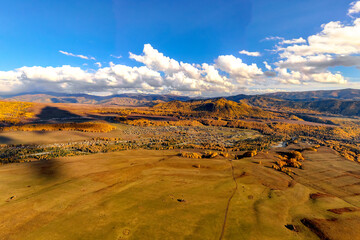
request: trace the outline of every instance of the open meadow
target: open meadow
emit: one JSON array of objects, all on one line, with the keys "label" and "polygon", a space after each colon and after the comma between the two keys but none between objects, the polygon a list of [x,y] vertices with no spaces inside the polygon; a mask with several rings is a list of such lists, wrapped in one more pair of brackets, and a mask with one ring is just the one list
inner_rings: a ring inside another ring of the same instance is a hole
[{"label": "open meadow", "polygon": [[[339,157],[331,150],[324,148],[304,162],[304,168],[293,178],[270,168],[273,152],[259,154],[254,158],[246,158],[239,160],[232,160],[222,157],[207,159],[191,159],[178,156],[180,150],[136,150],[80,156],[57,158],[52,160],[4,165],[0,169],[0,234],[0,239],[244,239],[319,239],[314,232],[319,231],[330,239],[355,239],[360,219],[360,212],[333,213],[330,209],[358,208],[358,202],[339,192],[333,190],[333,186],[325,183],[323,175],[313,174],[312,164],[322,164],[322,152],[333,159],[326,165],[322,165],[321,172],[334,172],[334,165]],[[348,162],[347,166],[337,165],[336,172],[340,175],[350,174],[349,167],[354,171],[360,171],[360,165]],[[346,180],[344,176],[344,181],[338,181],[338,187],[342,188],[350,182],[356,186],[360,179],[356,178]],[[315,155],[321,158],[317,161]]]},{"label": "open meadow", "polygon": [[270,112],[221,99],[204,101],[163,103],[153,107],[127,108],[109,106],[99,107],[81,104],[2,103],[1,107],[9,113],[0,116],[2,123],[0,135],[0,239],[212,239],[357,239],[360,227],[360,158],[358,120],[350,118],[331,118],[308,116],[301,119],[289,113]]}]

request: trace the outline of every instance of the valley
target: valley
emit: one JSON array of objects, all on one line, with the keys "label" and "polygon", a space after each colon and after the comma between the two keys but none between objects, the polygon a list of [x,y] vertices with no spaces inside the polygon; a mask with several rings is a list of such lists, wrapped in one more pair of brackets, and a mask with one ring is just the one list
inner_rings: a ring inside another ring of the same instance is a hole
[{"label": "valley", "polygon": [[306,108],[294,109],[252,104],[250,100],[231,101],[225,98],[199,100],[170,100],[146,106],[128,106],[69,103],[45,103],[2,101],[0,143],[0,239],[223,239],[356,239],[360,222],[360,144],[359,119],[355,116],[310,111]]}]

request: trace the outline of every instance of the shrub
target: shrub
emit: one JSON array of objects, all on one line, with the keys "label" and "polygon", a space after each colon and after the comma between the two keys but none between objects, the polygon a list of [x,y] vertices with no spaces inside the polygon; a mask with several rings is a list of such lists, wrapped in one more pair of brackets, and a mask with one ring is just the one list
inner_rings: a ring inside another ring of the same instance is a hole
[{"label": "shrub", "polygon": [[291,173],[293,173],[291,169],[284,167],[283,167],[279,169],[281,170],[280,171],[285,173],[290,176],[293,174]]},{"label": "shrub", "polygon": [[242,158],[244,156],[242,155],[235,155],[234,159],[236,159],[237,160]]},{"label": "shrub", "polygon": [[182,157],[188,158],[192,158],[201,159],[202,157],[202,155],[198,154],[200,153],[190,152],[184,152],[179,155]]},{"label": "shrub", "polygon": [[224,152],[220,152],[220,156],[222,156],[226,158],[228,158],[229,157],[229,153]]},{"label": "shrub", "polygon": [[243,157],[253,157],[257,155],[257,150],[251,150],[253,151],[249,151],[245,153],[244,153]]},{"label": "shrub", "polygon": [[219,155],[218,154],[217,152],[207,151],[203,154],[203,156],[201,157],[206,158],[214,158]]},{"label": "shrub", "polygon": [[143,119],[129,120],[124,121],[125,124],[136,126],[141,126],[145,127],[150,126],[158,126],[156,127],[163,126],[202,126],[204,125],[195,120],[188,120],[170,121],[152,121],[147,119],[141,118]]},{"label": "shrub", "polygon": [[300,152],[296,151],[291,151],[289,154],[289,158],[294,158],[298,161],[303,161],[304,159],[304,158]]},{"label": "shrub", "polygon": [[300,152],[296,151],[292,151],[289,153],[281,153],[284,155],[278,155],[279,160],[277,160],[273,166],[275,169],[286,173],[289,175],[293,174],[292,173],[291,169],[285,167],[303,168],[302,167],[302,165],[300,161],[304,160],[304,159]]},{"label": "shrub", "polygon": [[281,168],[284,166],[288,165],[287,164],[285,161],[279,160],[275,162],[277,163],[276,164]]},{"label": "shrub", "polygon": [[302,164],[295,159],[293,158],[289,159],[287,162],[287,166],[293,167],[296,168],[301,168],[302,166]]},{"label": "shrub", "polygon": [[274,164],[273,163],[272,168],[276,170],[280,170],[280,167],[278,165]]}]

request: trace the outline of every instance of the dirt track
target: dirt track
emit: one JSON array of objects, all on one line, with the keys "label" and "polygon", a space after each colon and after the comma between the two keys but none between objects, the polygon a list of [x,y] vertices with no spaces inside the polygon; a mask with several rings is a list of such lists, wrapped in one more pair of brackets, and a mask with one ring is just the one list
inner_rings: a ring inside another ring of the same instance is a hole
[{"label": "dirt track", "polygon": [[238,189],[238,185],[236,180],[234,171],[234,167],[232,163],[232,160],[229,160],[229,161],[231,165],[231,171],[233,180],[235,184],[235,186],[232,193],[229,198],[227,203],[225,212],[224,217],[224,219],[219,240],[222,240],[224,236],[227,220],[227,218],[230,206],[231,201],[233,198],[235,194]]}]

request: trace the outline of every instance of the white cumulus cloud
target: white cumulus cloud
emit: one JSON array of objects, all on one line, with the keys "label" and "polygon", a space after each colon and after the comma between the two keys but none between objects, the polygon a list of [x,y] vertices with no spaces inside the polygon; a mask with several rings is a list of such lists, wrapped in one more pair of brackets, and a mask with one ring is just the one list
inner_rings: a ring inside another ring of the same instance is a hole
[{"label": "white cumulus cloud", "polygon": [[257,57],[261,56],[260,52],[251,52],[244,50],[239,51],[240,54],[242,54],[250,56]]},{"label": "white cumulus cloud", "polygon": [[304,38],[300,37],[300,38],[288,40],[285,40],[285,39],[280,42],[280,44],[297,44],[306,43],[306,40]]},{"label": "white cumulus cloud", "polygon": [[164,79],[166,83],[166,88],[176,91],[199,91],[208,94],[212,92],[222,92],[226,93],[232,91],[231,85],[232,85],[231,79],[229,79],[225,76],[221,75],[218,70],[214,65],[203,63],[205,64],[193,64],[181,62],[166,56],[155,49],[149,44],[144,44],[143,55],[137,55],[130,52],[130,58],[142,63],[150,69],[164,73]]},{"label": "white cumulus cloud", "polygon": [[330,22],[322,26],[323,30],[319,33],[308,37],[308,44],[295,44],[285,47],[286,48],[281,47],[277,50],[282,51],[281,57],[287,57],[293,55],[306,56],[320,54],[336,54],[340,55],[359,54],[360,52],[360,19],[355,19],[352,24],[346,25],[340,22]]},{"label": "white cumulus cloud", "polygon": [[360,12],[360,1],[354,1],[356,2],[352,2],[351,5],[351,6],[348,11],[348,15],[350,15],[350,16],[354,14],[356,14]]},{"label": "white cumulus cloud", "polygon": [[272,67],[268,64],[269,63],[265,61],[263,62],[264,64],[266,69],[270,71],[272,70]]},{"label": "white cumulus cloud", "polygon": [[[280,60],[273,64],[276,66],[277,78],[280,82],[286,83],[299,84],[319,83],[324,84],[336,84],[343,85],[349,82],[340,72],[332,72],[330,68],[337,67],[355,67],[360,69],[360,18],[353,18],[351,23],[346,24],[339,21],[332,21],[322,25],[322,30],[318,33],[307,37],[307,41],[303,38],[288,40],[283,40],[276,48],[279,54]],[[352,3],[348,13],[353,14],[360,12],[360,1]],[[287,46],[282,45],[287,44]]]},{"label": "white cumulus cloud", "polygon": [[235,79],[239,82],[243,82],[246,80],[248,81],[252,81],[263,74],[262,70],[254,63],[250,65],[243,63],[242,59],[236,57],[232,55],[223,55],[218,57],[215,61],[216,65],[216,67],[229,74],[231,78]]}]

